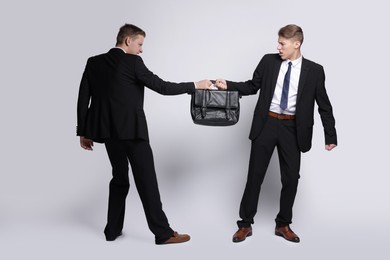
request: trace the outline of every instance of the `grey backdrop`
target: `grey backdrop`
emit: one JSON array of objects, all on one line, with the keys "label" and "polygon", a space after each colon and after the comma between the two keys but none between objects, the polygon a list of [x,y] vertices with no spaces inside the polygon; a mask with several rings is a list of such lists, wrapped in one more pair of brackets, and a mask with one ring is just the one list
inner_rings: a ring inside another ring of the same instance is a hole
[{"label": "grey backdrop", "polygon": [[[383,1],[267,1],[263,0],[129,1],[37,1],[2,1],[0,5],[1,48],[0,69],[1,157],[0,174],[0,258],[5,259],[107,259],[111,256],[122,258],[200,259],[205,258],[236,259],[240,257],[305,259],[378,258],[386,253],[388,244],[389,194],[388,158],[389,134],[387,87],[389,54],[388,13]],[[257,95],[241,98],[241,121],[233,127],[218,128],[197,126],[192,123],[189,112],[190,95],[165,97],[146,90],[145,107],[163,204],[172,227],[177,231],[190,233],[192,241],[181,245],[155,246],[153,236],[147,227],[141,204],[132,179],[127,208],[124,236],[112,243],[105,242],[102,230],[105,224],[110,166],[103,145],[96,145],[93,152],[83,151],[75,134],[78,87],[87,58],[113,48],[118,28],[125,23],[133,23],[144,29],[147,35],[142,56],[149,69],[166,80],[178,82],[221,77],[237,81],[249,80],[263,54],[277,51],[277,29],[291,22],[303,26],[305,38],[302,50],[304,56],[323,65],[327,76],[326,86],[334,108],[340,145],[332,152],[325,152],[322,126],[317,113],[312,151],[303,155],[300,185],[295,205],[293,229],[301,236],[301,244],[292,244],[273,235],[274,219],[277,212],[280,186],[278,160],[273,158],[262,190],[253,236],[244,243],[235,244],[231,242],[246,177],[250,145],[248,134]]]}]

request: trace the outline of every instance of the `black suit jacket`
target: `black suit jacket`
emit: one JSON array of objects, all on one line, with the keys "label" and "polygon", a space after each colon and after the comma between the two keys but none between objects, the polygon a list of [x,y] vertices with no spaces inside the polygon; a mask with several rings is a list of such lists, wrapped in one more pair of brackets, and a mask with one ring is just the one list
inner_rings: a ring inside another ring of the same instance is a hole
[{"label": "black suit jacket", "polygon": [[[298,85],[298,89],[296,109],[296,118],[297,138],[299,147],[302,152],[306,152],[311,149],[314,120],[314,107],[316,102],[318,106],[318,110],[323,124],[326,144],[337,144],[337,138],[335,126],[335,121],[332,110],[332,107],[325,88],[325,74],[322,66],[307,59],[303,58],[302,62],[300,78]],[[268,117],[269,110],[273,96],[282,60],[278,54],[267,54],[262,58],[254,72],[252,80],[244,82],[234,82],[228,81],[228,90],[238,90],[242,95],[247,95],[256,94],[260,88],[259,98],[255,108],[253,121],[249,137],[253,141],[261,132]]]},{"label": "black suit jacket", "polygon": [[77,136],[84,136],[97,142],[104,142],[104,139],[110,138],[123,139],[140,139],[148,140],[148,133],[147,124],[143,108],[144,98],[144,86],[164,95],[174,95],[186,93],[191,93],[195,91],[194,83],[173,83],[164,81],[147,69],[141,57],[137,55],[126,54],[124,51],[118,48],[113,48],[107,53],[92,57],[88,59],[85,70],[82,77],[79,92],[77,108]]}]

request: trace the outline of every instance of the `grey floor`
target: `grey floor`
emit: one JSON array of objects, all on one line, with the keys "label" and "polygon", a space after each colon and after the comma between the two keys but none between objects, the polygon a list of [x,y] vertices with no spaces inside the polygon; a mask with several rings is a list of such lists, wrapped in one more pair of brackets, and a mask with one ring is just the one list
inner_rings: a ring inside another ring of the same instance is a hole
[{"label": "grey floor", "polygon": [[[295,208],[295,221],[292,227],[301,238],[301,243],[297,244],[291,243],[273,234],[274,224],[273,220],[277,210],[278,190],[273,188],[278,185],[277,177],[266,178],[252,237],[241,243],[232,243],[231,238],[236,229],[237,210],[240,198],[237,192],[230,194],[228,187],[235,184],[233,180],[214,187],[222,175],[210,172],[198,177],[190,187],[179,187],[175,190],[165,181],[161,181],[160,186],[164,207],[173,229],[190,234],[192,238],[188,243],[173,245],[155,245],[153,236],[147,227],[138,195],[134,188],[130,190],[127,206],[127,211],[123,236],[112,242],[106,242],[102,231],[105,223],[107,193],[105,180],[98,181],[96,187],[101,186],[102,191],[87,189],[83,196],[75,197],[72,203],[44,211],[42,206],[36,205],[43,213],[30,210],[24,215],[15,213],[10,214],[4,213],[0,222],[0,259],[55,259],[59,260],[78,259],[132,259],[136,258],[149,259],[155,257],[166,259],[238,259],[253,257],[260,259],[381,259],[387,254],[389,229],[385,223],[375,223],[371,214],[365,212],[363,217],[354,220],[348,213],[350,206],[345,205],[346,211],[342,211],[343,206],[321,198],[320,193],[312,193],[306,182],[302,180]],[[71,191],[63,196],[74,196]],[[242,181],[237,180],[237,184],[242,185]]]}]

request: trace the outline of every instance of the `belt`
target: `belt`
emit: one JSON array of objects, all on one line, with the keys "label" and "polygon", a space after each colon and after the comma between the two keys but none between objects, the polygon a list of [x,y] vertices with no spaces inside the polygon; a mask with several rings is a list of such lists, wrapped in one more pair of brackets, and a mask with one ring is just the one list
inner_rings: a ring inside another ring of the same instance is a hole
[{"label": "belt", "polygon": [[282,120],[295,120],[296,116],[294,115],[292,115],[280,114],[269,111],[268,114],[269,116]]}]

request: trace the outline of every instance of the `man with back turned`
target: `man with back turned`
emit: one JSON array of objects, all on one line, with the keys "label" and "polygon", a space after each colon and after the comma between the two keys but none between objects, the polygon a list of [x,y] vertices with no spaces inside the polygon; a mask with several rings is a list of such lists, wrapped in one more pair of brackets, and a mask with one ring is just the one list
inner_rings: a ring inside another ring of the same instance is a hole
[{"label": "man with back turned", "polygon": [[107,241],[112,241],[122,234],[125,212],[126,198],[129,189],[128,162],[130,162],[136,186],[141,199],[149,228],[154,235],[156,244],[166,244],[186,242],[190,239],[189,235],[176,233],[170,226],[162,207],[155,171],[152,151],[149,142],[147,124],[143,108],[144,102],[144,86],[163,95],[175,95],[194,92],[196,88],[203,89],[208,89],[212,83],[207,80],[197,82],[175,83],[164,81],[150,71],[145,65],[142,59],[138,54],[142,53],[142,47],[146,33],[135,25],[126,24],[121,27],[117,36],[116,47],[111,49],[106,53],[95,56],[88,59],[80,84],[77,108],[77,134],[80,138],[81,147],[87,150],[92,150],[93,142],[104,143],[112,168],[112,177],[109,187],[109,198],[107,222],[104,232]]}]

